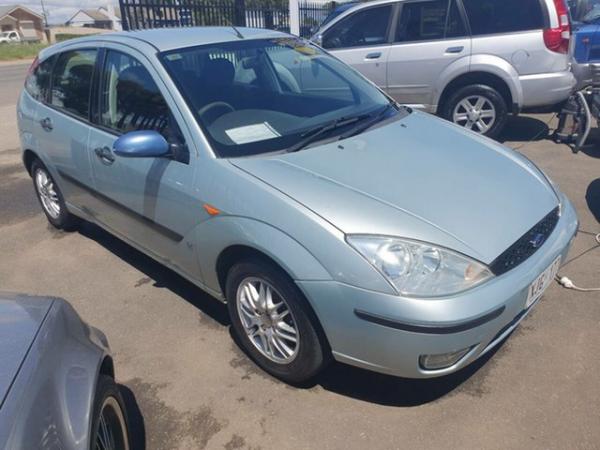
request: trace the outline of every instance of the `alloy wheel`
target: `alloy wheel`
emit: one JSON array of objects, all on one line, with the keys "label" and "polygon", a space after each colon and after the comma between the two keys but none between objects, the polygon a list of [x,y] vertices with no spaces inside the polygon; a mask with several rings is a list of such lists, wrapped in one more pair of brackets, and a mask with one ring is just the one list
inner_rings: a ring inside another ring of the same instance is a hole
[{"label": "alloy wheel", "polygon": [[453,122],[458,125],[479,133],[485,134],[492,128],[496,121],[496,109],[492,102],[486,97],[478,95],[474,95],[465,98],[459,102],[454,109],[453,116]]},{"label": "alloy wheel", "polygon": [[262,279],[254,277],[245,278],[239,285],[236,294],[238,316],[249,339],[262,355],[274,362],[281,364],[290,364],[298,354],[300,339],[295,319],[291,310],[282,295],[269,283]]},{"label": "alloy wheel", "polygon": [[54,186],[54,182],[45,170],[38,168],[35,174],[35,180],[38,194],[45,211],[54,219],[56,219],[60,216],[61,210],[59,198]]},{"label": "alloy wheel", "polygon": [[95,437],[94,450],[129,450],[129,444],[123,412],[117,400],[113,397],[107,397],[102,405],[97,432]]}]

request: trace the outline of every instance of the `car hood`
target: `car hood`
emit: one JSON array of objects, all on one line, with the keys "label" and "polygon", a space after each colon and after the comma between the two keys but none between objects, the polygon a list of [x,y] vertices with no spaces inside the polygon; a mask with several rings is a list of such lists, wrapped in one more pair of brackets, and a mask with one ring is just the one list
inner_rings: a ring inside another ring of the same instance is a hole
[{"label": "car hood", "polygon": [[0,293],[0,409],[18,372],[54,300],[47,298],[29,297],[21,295]]},{"label": "car hood", "polygon": [[314,147],[295,153],[275,156],[231,159],[232,164],[274,187],[316,213],[347,234],[372,234],[396,236],[431,242],[464,253],[485,263],[491,262],[557,206],[558,198],[543,174],[530,162],[512,150],[425,113],[414,112],[405,118],[389,122],[350,139]]}]

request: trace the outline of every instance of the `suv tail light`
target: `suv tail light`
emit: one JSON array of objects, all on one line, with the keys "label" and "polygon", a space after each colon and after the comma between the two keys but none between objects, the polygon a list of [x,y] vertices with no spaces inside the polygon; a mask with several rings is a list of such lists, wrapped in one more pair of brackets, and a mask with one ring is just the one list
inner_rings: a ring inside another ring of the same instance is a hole
[{"label": "suv tail light", "polygon": [[558,18],[558,28],[548,28],[544,30],[544,41],[547,48],[552,51],[559,53],[567,54],[569,49],[569,43],[571,35],[571,30],[569,14],[568,10],[565,4],[564,0],[553,0]]}]

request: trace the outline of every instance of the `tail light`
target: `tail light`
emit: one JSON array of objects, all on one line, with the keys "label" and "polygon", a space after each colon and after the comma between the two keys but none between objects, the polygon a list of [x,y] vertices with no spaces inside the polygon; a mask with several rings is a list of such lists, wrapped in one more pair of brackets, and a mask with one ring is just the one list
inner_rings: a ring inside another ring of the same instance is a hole
[{"label": "tail light", "polygon": [[25,83],[27,83],[27,79],[32,75],[38,66],[39,64],[39,58],[36,56],[32,63],[27,72],[27,75]]},{"label": "tail light", "polygon": [[559,53],[567,54],[569,49],[569,43],[571,35],[571,30],[569,14],[568,10],[565,4],[564,0],[553,0],[558,18],[558,27],[554,28],[549,28],[544,30],[544,41],[547,48],[552,51]]}]

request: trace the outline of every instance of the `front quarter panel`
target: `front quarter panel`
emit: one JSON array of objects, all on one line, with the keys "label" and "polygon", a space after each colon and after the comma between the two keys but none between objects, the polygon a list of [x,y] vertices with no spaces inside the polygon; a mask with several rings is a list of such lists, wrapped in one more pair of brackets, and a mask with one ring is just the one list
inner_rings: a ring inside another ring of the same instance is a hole
[{"label": "front quarter panel", "polygon": [[45,449],[88,450],[91,422],[91,413],[99,368],[107,351],[100,339],[90,340],[92,329],[82,322],[72,307],[62,300],[56,299],[38,333],[0,412],[0,449]]}]

